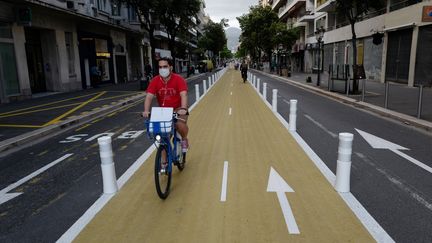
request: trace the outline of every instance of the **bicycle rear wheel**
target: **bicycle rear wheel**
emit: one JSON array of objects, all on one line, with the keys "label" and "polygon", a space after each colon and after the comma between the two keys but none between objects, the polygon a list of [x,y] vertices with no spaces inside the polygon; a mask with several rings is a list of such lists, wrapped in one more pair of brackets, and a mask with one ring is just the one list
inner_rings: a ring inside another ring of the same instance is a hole
[{"label": "bicycle rear wheel", "polygon": [[170,186],[171,180],[171,171],[168,171],[168,152],[166,146],[162,145],[160,145],[157,151],[155,162],[155,172],[154,170],[155,182],[156,189],[158,196],[162,199],[166,199],[169,193]]}]

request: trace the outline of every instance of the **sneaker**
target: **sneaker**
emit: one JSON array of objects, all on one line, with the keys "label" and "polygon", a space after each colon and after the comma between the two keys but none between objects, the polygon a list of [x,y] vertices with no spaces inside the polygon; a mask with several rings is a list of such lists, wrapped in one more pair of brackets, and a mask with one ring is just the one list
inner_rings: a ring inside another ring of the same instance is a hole
[{"label": "sneaker", "polygon": [[185,153],[187,152],[189,147],[188,140],[189,139],[185,139],[181,141],[182,152]]}]

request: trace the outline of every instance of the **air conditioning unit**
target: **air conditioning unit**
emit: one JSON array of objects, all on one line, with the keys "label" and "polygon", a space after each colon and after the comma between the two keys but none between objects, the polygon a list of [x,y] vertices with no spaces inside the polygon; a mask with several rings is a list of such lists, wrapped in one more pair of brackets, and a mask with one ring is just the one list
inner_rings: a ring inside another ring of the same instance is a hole
[{"label": "air conditioning unit", "polygon": [[66,5],[68,9],[76,11],[77,9],[77,7],[75,1],[69,0],[71,1],[66,1]]}]

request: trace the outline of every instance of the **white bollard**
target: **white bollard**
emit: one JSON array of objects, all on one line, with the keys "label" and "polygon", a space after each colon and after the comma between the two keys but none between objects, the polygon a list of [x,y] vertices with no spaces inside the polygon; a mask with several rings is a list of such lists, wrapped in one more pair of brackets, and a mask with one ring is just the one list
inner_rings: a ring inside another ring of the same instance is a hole
[{"label": "white bollard", "polygon": [[255,86],[256,80],[256,76],[254,74],[253,79],[252,85]]},{"label": "white bollard", "polygon": [[289,131],[291,131],[295,132],[296,130],[296,120],[297,114],[296,116],[297,108],[297,100],[293,99],[291,99],[290,101],[290,105],[289,122]]},{"label": "white bollard", "polygon": [[203,96],[207,91],[206,80],[203,80]]},{"label": "white bollard", "polygon": [[213,85],[211,78],[212,77],[208,77],[208,82],[212,84],[210,85]]},{"label": "white bollard", "polygon": [[257,90],[259,94],[260,92],[260,78],[258,78],[257,81]]},{"label": "white bollard", "polygon": [[263,92],[263,97],[266,102],[267,96],[267,83],[264,82],[263,85],[263,90],[262,94]]},{"label": "white bollard", "polygon": [[273,89],[272,105],[272,110],[275,112],[277,112],[277,91],[278,91],[277,89]]},{"label": "white bollard", "polygon": [[339,192],[350,192],[350,180],[351,158],[352,150],[353,134],[349,133],[339,133],[339,142],[338,153],[337,166],[335,186],[335,190]]},{"label": "white bollard", "polygon": [[103,181],[103,192],[106,194],[110,194],[118,192],[118,187],[113,157],[111,142],[111,137],[107,136],[102,137],[98,138],[99,150],[101,161],[101,165]]},{"label": "white bollard", "polygon": [[212,87],[211,80],[208,80],[208,89],[210,89]]},{"label": "white bollard", "polygon": [[196,103],[198,101],[200,97],[199,94],[199,85],[197,84],[195,84],[195,89],[196,93],[195,91],[196,97]]}]

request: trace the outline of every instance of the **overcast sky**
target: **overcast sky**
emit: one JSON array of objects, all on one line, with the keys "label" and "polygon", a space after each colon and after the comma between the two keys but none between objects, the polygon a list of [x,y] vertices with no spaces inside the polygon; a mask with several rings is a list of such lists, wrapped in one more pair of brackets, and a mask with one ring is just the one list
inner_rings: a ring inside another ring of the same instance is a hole
[{"label": "overcast sky", "polygon": [[257,5],[259,0],[205,0],[205,6],[206,4],[205,12],[209,15],[213,22],[219,23],[222,18],[226,18],[230,21],[228,23],[230,27],[235,27],[239,28],[239,24],[236,18],[240,16],[249,12],[249,6]]}]

